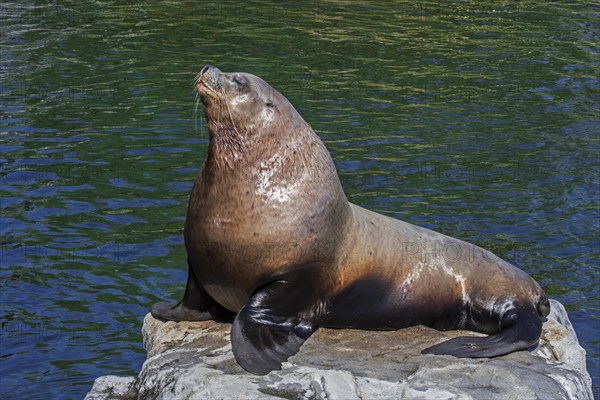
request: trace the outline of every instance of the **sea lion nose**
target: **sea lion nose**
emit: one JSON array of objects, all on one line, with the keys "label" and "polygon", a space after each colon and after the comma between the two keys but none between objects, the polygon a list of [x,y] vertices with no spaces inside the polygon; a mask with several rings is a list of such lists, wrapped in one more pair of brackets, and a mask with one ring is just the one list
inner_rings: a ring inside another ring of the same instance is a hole
[{"label": "sea lion nose", "polygon": [[212,72],[219,71],[217,68],[209,64],[206,64],[202,69],[200,73],[200,76],[204,75],[204,74],[210,70],[214,71]]}]

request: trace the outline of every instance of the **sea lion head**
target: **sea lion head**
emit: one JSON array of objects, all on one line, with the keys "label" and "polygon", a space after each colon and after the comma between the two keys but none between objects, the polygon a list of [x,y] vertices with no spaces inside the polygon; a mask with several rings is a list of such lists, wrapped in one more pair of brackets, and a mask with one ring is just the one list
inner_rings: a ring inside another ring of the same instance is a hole
[{"label": "sea lion head", "polygon": [[304,129],[308,126],[285,97],[260,78],[251,74],[238,72],[232,73],[224,73],[214,66],[206,65],[200,72],[197,82],[197,89],[203,104],[211,140],[216,143],[229,159],[239,158],[245,147],[266,138],[272,142],[284,132],[290,129]]}]

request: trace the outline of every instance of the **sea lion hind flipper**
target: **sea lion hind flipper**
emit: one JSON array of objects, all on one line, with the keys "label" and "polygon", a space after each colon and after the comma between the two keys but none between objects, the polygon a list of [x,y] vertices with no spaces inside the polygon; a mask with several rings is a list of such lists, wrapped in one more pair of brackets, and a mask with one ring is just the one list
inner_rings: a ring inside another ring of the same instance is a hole
[{"label": "sea lion hind flipper", "polygon": [[317,299],[314,281],[308,276],[312,268],[307,268],[282,277],[278,280],[262,287],[256,291],[235,318],[231,332],[232,347],[235,358],[244,369],[254,374],[263,375],[280,368],[282,363],[298,352],[301,346],[312,334],[317,328],[319,304]]},{"label": "sea lion hind flipper", "polygon": [[421,354],[451,355],[460,358],[484,358],[500,356],[516,351],[525,350],[536,344],[541,334],[542,320],[541,316],[533,309],[524,309],[517,311],[509,311],[504,317],[502,323],[500,332],[484,337],[478,337],[466,336],[454,338],[423,350]]},{"label": "sea lion hind flipper", "polygon": [[185,292],[182,300],[177,303],[163,302],[154,303],[151,308],[151,313],[153,317],[165,320],[176,321],[203,321],[212,319],[222,321],[231,321],[234,314],[220,305],[213,299],[206,292],[198,283],[192,268],[188,260],[188,278]]},{"label": "sea lion hind flipper", "polygon": [[521,343],[509,340],[510,336],[506,330],[502,332],[485,337],[463,336],[454,338],[423,350],[421,354],[450,355],[459,358],[475,358],[494,357],[506,354],[529,347],[525,346]]}]

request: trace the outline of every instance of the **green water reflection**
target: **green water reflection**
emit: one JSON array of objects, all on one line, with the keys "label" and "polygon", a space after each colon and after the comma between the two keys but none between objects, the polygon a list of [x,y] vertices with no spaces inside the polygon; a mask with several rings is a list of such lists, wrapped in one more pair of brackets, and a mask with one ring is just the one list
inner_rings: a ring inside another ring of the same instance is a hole
[{"label": "green water reflection", "polygon": [[287,96],[328,145],[349,200],[371,209],[481,245],[526,270],[567,307],[588,356],[588,368],[596,379],[600,370],[599,312],[598,173],[598,6],[564,2],[445,2],[391,2],[376,6],[369,2],[322,1],[308,2],[197,2],[187,1],[79,3],[35,1],[0,4],[1,76],[0,188],[1,198],[1,392],[8,398],[81,398],[95,377],[104,374],[136,374],[145,358],[140,337],[141,318],[155,300],[180,297],[185,276],[182,228],[190,185],[206,152],[207,132],[193,98],[192,79],[207,62],[227,71],[239,70],[258,74]]}]

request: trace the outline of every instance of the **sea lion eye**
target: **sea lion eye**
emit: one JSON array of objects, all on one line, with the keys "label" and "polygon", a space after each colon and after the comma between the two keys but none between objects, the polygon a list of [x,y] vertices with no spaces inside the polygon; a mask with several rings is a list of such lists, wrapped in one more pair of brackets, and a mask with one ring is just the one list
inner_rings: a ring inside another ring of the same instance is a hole
[{"label": "sea lion eye", "polygon": [[235,84],[239,86],[243,86],[245,82],[245,80],[241,77],[239,75],[235,75],[232,79],[232,80]]}]

